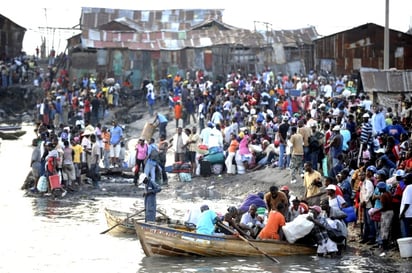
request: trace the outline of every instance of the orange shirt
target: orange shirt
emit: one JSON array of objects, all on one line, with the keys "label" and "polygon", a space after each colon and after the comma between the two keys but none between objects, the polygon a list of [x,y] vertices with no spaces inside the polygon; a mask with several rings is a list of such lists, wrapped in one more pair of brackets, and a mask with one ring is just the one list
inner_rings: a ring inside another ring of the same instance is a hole
[{"label": "orange shirt", "polygon": [[235,153],[239,146],[239,142],[235,139],[231,141],[230,144],[229,149],[228,147],[228,152],[230,152]]},{"label": "orange shirt", "polygon": [[110,132],[106,131],[107,132],[102,132],[102,140],[104,144],[104,150],[109,151],[110,149]]},{"label": "orange shirt", "polygon": [[261,231],[258,236],[261,239],[273,239],[278,240],[280,239],[279,234],[279,229],[283,226],[285,225],[285,218],[283,214],[277,211],[272,210],[269,213],[267,224],[265,226]]},{"label": "orange shirt", "polygon": [[181,119],[182,117],[182,108],[181,104],[176,104],[174,107],[175,119]]}]

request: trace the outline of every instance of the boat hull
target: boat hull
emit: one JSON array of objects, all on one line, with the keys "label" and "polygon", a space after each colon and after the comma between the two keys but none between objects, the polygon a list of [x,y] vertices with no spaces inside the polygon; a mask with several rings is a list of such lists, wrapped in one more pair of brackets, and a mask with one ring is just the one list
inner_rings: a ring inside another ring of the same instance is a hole
[{"label": "boat hull", "polygon": [[[134,226],[134,221],[144,221],[145,216],[143,211],[135,216],[136,212],[129,212],[121,211],[105,208],[104,211],[106,221],[109,228],[117,225],[116,227],[109,231],[110,234],[115,235],[127,235],[125,234],[136,235],[136,230]],[[156,216],[156,223],[163,224],[167,224],[178,229],[186,229],[186,227],[181,221],[168,218],[165,214],[161,213],[161,211],[157,210],[158,216]]]},{"label": "boat hull", "polygon": [[262,256],[262,251],[273,257],[281,256],[304,255],[311,255],[316,254],[316,248],[312,246],[292,244],[283,241],[269,240],[250,240],[250,243],[257,247],[259,251],[246,242],[232,235],[225,235],[219,236],[199,234],[187,231],[179,230],[162,225],[160,225],[135,221],[134,224],[138,238],[147,257],[158,255],[167,256],[198,256],[211,257],[234,256],[248,257],[257,256]]},{"label": "boat hull", "polygon": [[5,140],[16,140],[18,139],[25,134],[26,134],[26,131],[0,131],[0,138],[1,138]]},{"label": "boat hull", "polygon": [[136,234],[135,227],[134,229],[133,219],[140,220],[144,220],[144,212],[142,212],[142,215],[137,215],[133,217],[129,218],[127,218],[134,214],[134,212],[127,212],[114,210],[106,208],[105,207],[104,212],[106,221],[109,228],[114,226],[117,225],[116,227],[109,231],[111,234],[116,235],[114,234],[120,235],[129,234],[133,235]]}]

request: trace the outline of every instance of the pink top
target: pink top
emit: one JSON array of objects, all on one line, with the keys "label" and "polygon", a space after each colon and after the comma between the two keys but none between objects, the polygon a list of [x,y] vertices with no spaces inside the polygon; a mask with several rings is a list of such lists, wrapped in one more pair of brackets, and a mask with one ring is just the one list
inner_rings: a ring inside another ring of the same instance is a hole
[{"label": "pink top", "polygon": [[250,154],[250,151],[248,147],[249,141],[249,136],[247,135],[245,135],[242,139],[239,144],[239,154],[242,155]]},{"label": "pink top", "polygon": [[136,158],[140,160],[144,160],[146,157],[148,149],[148,145],[147,144],[141,145],[137,144],[136,147]]}]

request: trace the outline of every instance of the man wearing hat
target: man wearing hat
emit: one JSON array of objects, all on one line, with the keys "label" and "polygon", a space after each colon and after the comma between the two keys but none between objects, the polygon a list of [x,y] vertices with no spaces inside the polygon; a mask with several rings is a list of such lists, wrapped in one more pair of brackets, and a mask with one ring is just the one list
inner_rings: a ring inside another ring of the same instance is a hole
[{"label": "man wearing hat", "polygon": [[203,205],[200,207],[201,213],[196,228],[196,233],[208,235],[213,235],[213,234],[215,230],[215,224],[220,220],[217,215],[213,210],[210,210],[208,205]]},{"label": "man wearing hat", "polygon": [[315,224],[313,233],[314,232],[317,245],[317,252],[318,256],[322,256],[328,254],[333,254],[339,251],[336,243],[330,239],[327,232],[325,227],[327,222],[326,223],[326,218],[322,214],[322,208],[316,205],[309,208],[312,215],[308,215],[307,219]]},{"label": "man wearing hat", "polygon": [[139,179],[139,184],[144,184],[145,186],[144,193],[143,193],[145,209],[145,222],[155,222],[156,218],[156,206],[157,208],[156,196],[161,190],[161,188],[154,180],[147,177],[146,174],[142,174]]},{"label": "man wearing hat", "polygon": [[207,125],[208,126],[201,130],[200,134],[200,138],[203,144],[207,146],[209,146],[209,139],[212,129],[214,126],[214,124],[213,123],[209,121],[207,124]]},{"label": "man wearing hat", "polygon": [[391,236],[390,235],[392,225],[392,221],[394,214],[392,202],[392,197],[391,193],[387,190],[387,186],[385,182],[381,181],[376,186],[380,193],[381,193],[380,197],[381,207],[375,211],[381,213],[381,217],[379,235],[379,239],[378,243],[383,250],[388,250],[388,241]]}]

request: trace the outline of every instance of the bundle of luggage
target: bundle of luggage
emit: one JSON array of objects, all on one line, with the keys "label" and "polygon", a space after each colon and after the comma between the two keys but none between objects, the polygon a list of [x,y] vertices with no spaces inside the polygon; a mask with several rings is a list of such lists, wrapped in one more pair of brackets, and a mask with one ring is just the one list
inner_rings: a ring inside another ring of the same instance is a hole
[{"label": "bundle of luggage", "polygon": [[173,173],[190,173],[191,171],[191,163],[189,162],[183,162],[179,161],[174,163],[173,163],[171,171]]}]

